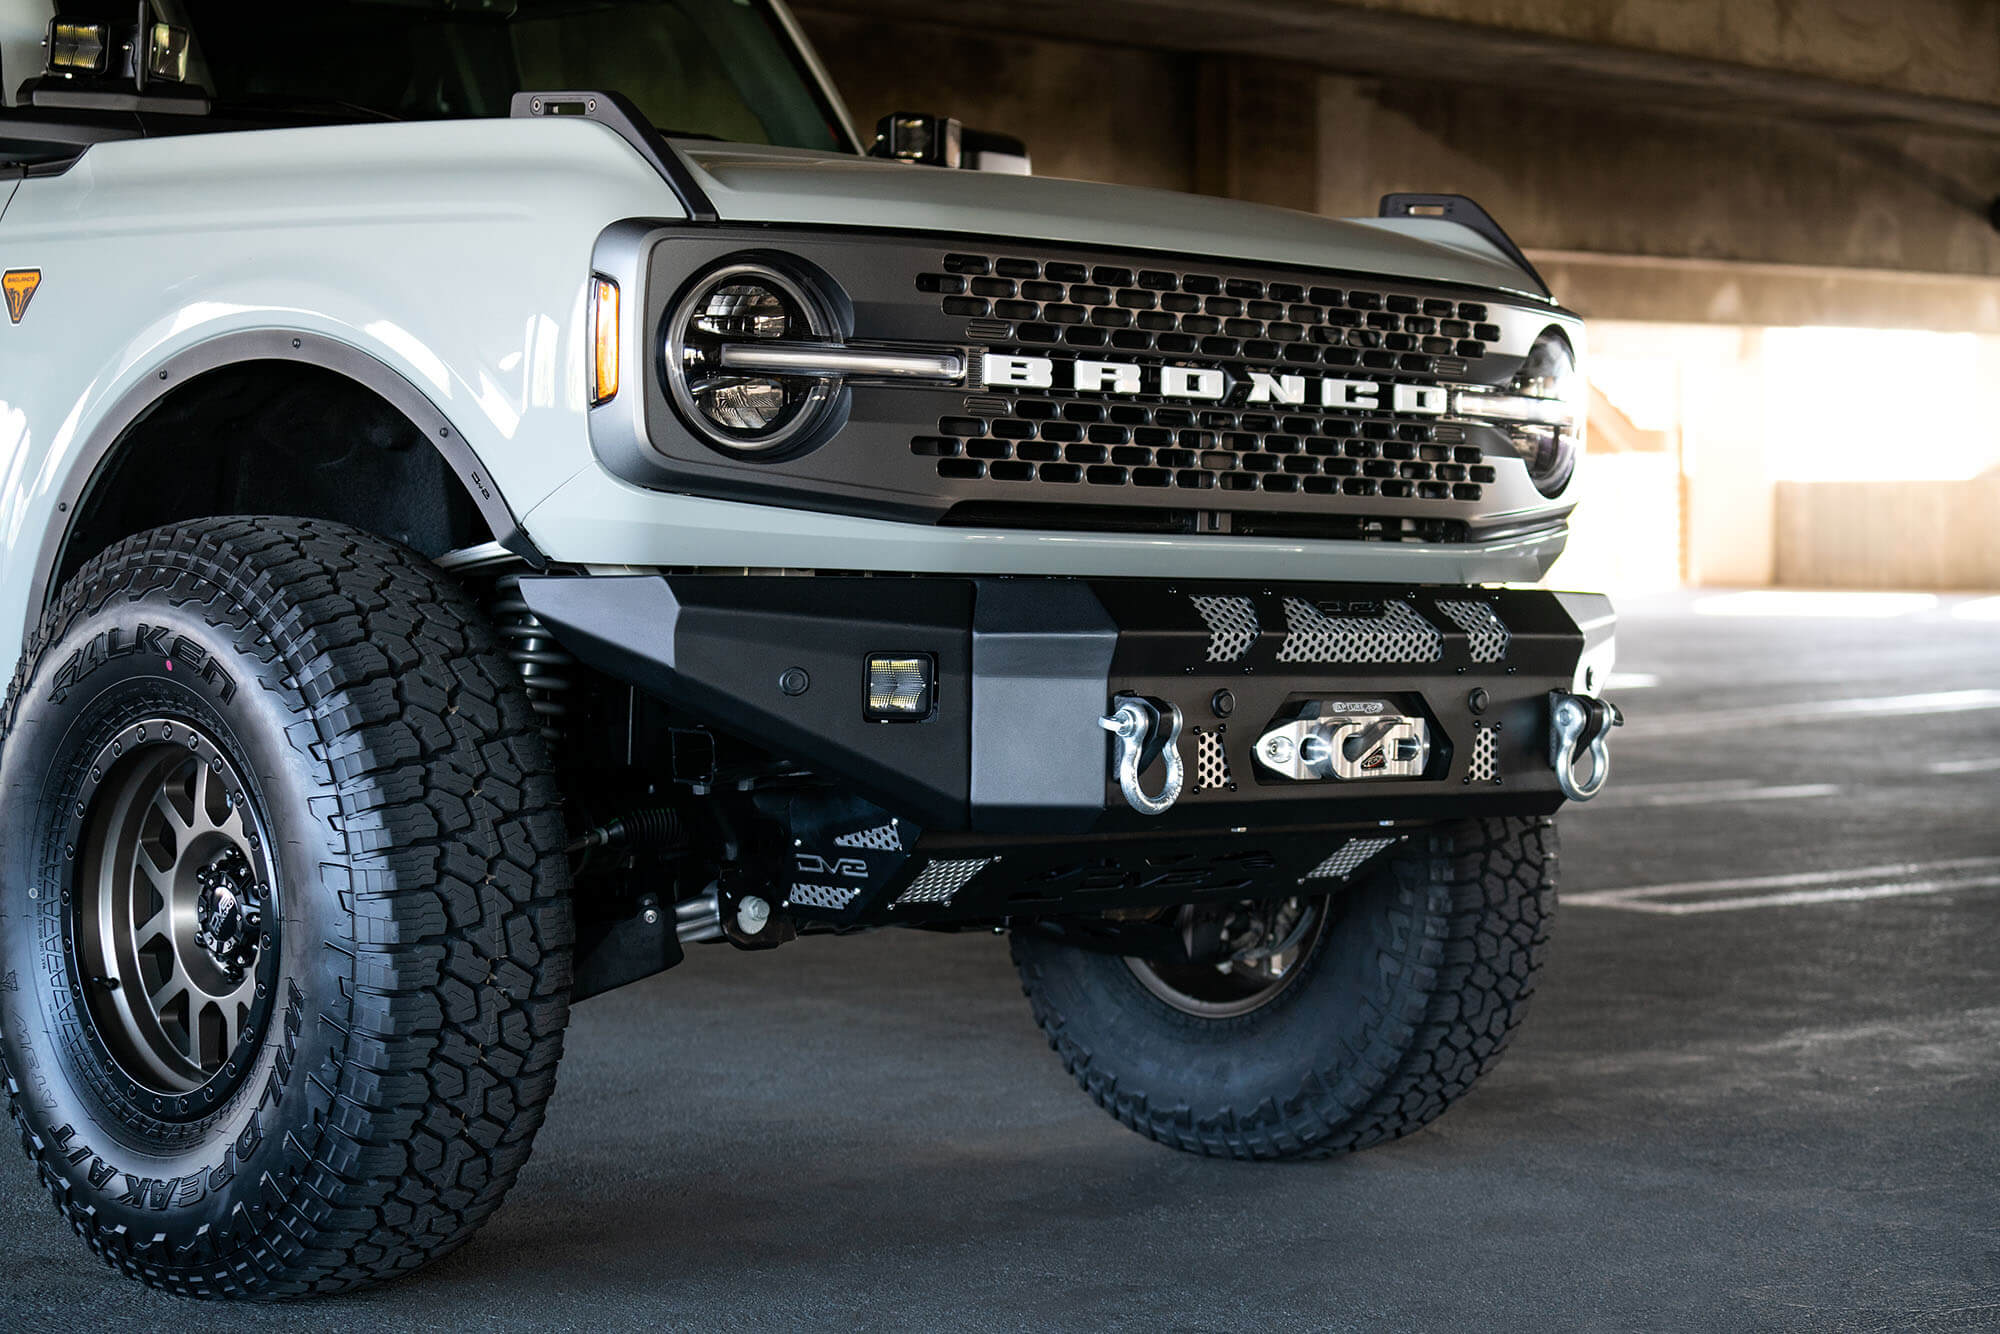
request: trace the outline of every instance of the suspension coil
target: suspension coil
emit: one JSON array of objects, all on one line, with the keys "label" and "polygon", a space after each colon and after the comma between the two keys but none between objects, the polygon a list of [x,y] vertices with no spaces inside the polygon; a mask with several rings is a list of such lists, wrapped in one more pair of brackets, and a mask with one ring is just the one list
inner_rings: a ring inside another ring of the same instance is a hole
[{"label": "suspension coil", "polygon": [[519,574],[508,574],[496,579],[491,614],[506,654],[521,676],[542,736],[552,747],[561,741],[569,710],[567,699],[573,683],[569,674],[577,665],[577,660],[564,650],[521,595]]}]

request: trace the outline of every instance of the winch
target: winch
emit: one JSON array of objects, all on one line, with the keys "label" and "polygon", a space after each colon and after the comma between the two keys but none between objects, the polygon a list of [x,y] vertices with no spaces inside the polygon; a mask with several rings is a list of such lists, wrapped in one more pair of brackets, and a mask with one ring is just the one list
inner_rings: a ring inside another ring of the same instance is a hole
[{"label": "winch", "polygon": [[1260,765],[1289,779],[1354,781],[1422,777],[1432,752],[1429,722],[1422,716],[1403,713],[1392,700],[1378,699],[1312,699],[1287,710],[1294,716],[1271,726],[1260,735],[1253,752]]}]

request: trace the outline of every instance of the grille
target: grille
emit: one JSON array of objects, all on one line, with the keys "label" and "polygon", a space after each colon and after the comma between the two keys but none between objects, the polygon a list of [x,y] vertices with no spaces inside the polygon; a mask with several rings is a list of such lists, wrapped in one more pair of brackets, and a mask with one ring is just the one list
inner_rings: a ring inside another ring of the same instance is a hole
[{"label": "grille", "polygon": [[1399,838],[1350,839],[1340,850],[1331,855],[1306,874],[1305,879],[1345,879],[1369,859],[1399,841]]},{"label": "grille", "polygon": [[1495,663],[1505,659],[1512,635],[1490,604],[1475,601],[1441,600],[1436,604],[1439,612],[1468,634],[1471,661],[1478,663]]},{"label": "grille", "polygon": [[1466,782],[1483,783],[1496,781],[1498,774],[1496,729],[1479,724],[1476,728],[1475,739]]},{"label": "grille", "polygon": [[[935,295],[944,314],[965,318],[968,338],[993,352],[1067,359],[1109,357],[1145,365],[1198,363],[1229,368],[1241,382],[1253,368],[1277,374],[1391,377],[1423,381],[1464,376],[1502,334],[1485,305],[1435,296],[1221,275],[1170,267],[1133,267],[953,252],[915,281],[919,292]],[[939,418],[937,433],[913,438],[912,452],[933,459],[940,477],[1083,486],[1477,502],[1496,474],[1459,426],[1377,412],[1282,405],[1189,404],[1154,394],[1122,395],[1115,403],[1065,390],[969,399],[967,414]]]},{"label": "grille", "polygon": [[994,859],[988,858],[940,860],[930,862],[894,902],[899,905],[927,904],[947,902]]},{"label": "grille", "polygon": [[1246,596],[1195,596],[1190,599],[1208,627],[1210,636],[1207,653],[1208,662],[1232,662],[1243,656],[1253,644],[1261,628],[1252,601]]},{"label": "grille", "polygon": [[1232,779],[1221,728],[1212,731],[1196,729],[1196,758],[1194,790],[1198,792],[1216,790],[1232,786]]},{"label": "grille", "polygon": [[842,835],[833,840],[837,847],[867,850],[899,852],[904,850],[899,828],[894,825],[884,825],[871,829]]},{"label": "grille", "polygon": [[1285,663],[1423,663],[1440,661],[1443,655],[1443,634],[1402,601],[1391,600],[1377,605],[1379,609],[1371,613],[1329,612],[1299,598],[1285,598],[1287,634],[1278,652],[1278,661]]},{"label": "grille", "polygon": [[813,884],[794,883],[790,889],[790,902],[797,906],[836,911],[845,909],[857,895],[858,891],[851,888]]}]

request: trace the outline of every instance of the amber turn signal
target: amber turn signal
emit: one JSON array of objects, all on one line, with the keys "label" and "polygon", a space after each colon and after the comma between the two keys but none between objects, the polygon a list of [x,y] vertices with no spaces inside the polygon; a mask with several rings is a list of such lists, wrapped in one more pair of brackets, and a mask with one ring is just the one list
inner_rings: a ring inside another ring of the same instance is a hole
[{"label": "amber turn signal", "polygon": [[594,277],[591,286],[591,321],[593,330],[592,357],[592,406],[603,404],[617,395],[620,383],[620,289],[616,283],[603,277]]}]

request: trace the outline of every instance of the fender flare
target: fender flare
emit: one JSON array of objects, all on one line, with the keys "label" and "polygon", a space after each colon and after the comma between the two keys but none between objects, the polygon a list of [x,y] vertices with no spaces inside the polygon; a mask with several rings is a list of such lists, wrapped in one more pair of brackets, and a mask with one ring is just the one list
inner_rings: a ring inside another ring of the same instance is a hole
[{"label": "fender flare", "polygon": [[39,552],[29,594],[28,613],[37,619],[46,610],[56,572],[62,567],[79,513],[106,471],[118,443],[149,409],[184,382],[205,373],[241,363],[277,360],[306,364],[337,373],[376,393],[417,427],[454,473],[500,544],[539,570],[547,565],[468,442],[425,393],[398,371],[354,345],[319,333],[260,328],[219,335],[183,349],[156,365],[102,415],[76,450],[75,461],[57,495],[57,514],[66,517],[61,525],[52,524]]}]

